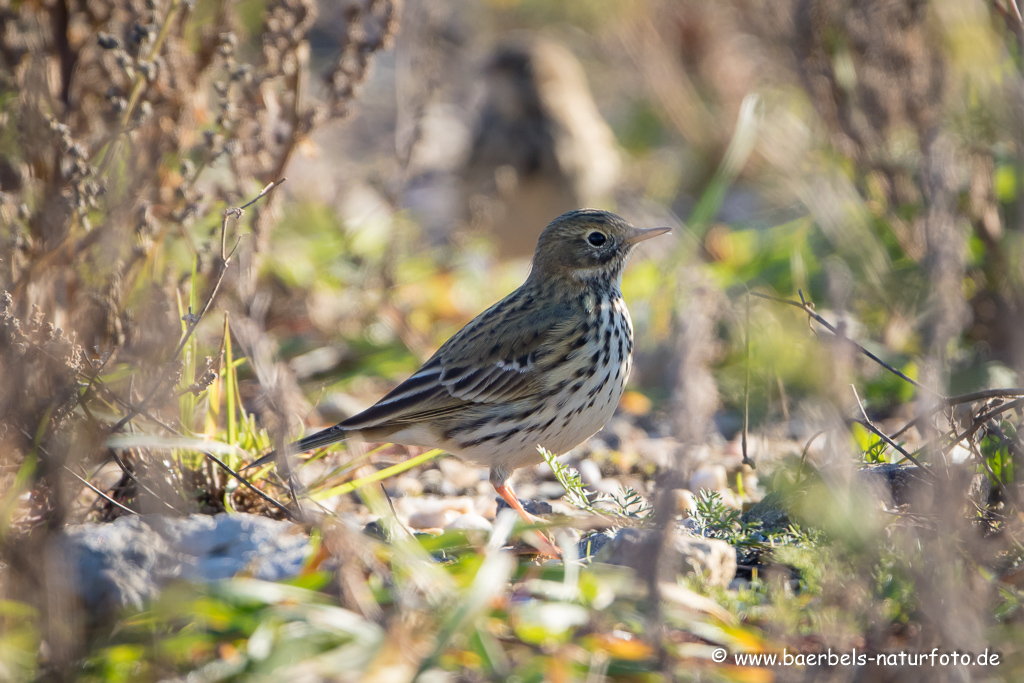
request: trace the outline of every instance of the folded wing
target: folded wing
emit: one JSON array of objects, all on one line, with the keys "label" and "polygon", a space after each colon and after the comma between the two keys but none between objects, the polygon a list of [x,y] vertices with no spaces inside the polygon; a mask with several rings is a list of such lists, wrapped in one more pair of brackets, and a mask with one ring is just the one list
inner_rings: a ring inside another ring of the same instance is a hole
[{"label": "folded wing", "polygon": [[481,314],[447,342],[414,374],[368,409],[337,425],[346,430],[358,430],[402,425],[444,417],[473,404],[489,404],[519,400],[540,393],[545,388],[545,372],[562,348],[571,348],[571,338],[576,331],[566,321],[571,317],[556,307],[541,315],[527,307],[514,307],[511,296]]}]

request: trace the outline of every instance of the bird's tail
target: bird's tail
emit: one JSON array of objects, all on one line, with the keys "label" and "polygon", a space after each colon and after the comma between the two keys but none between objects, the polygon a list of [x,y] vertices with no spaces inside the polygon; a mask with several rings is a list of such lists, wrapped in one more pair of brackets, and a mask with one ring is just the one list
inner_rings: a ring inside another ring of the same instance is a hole
[{"label": "bird's tail", "polygon": [[[289,444],[287,451],[291,453],[301,453],[332,444],[343,439],[352,431],[340,425],[335,425]],[[266,464],[275,460],[277,453],[275,449],[242,468],[240,472]]]}]

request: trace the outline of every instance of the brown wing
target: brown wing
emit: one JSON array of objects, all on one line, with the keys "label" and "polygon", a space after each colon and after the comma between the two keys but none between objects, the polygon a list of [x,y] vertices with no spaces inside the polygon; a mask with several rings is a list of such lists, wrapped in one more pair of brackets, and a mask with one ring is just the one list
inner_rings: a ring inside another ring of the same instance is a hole
[{"label": "brown wing", "polygon": [[526,305],[517,291],[478,316],[444,344],[419,370],[371,407],[339,424],[344,429],[357,430],[430,420],[456,412],[469,405],[512,401],[537,394],[543,390],[546,370],[557,350],[575,331],[568,306],[546,307],[540,316],[537,309]]}]

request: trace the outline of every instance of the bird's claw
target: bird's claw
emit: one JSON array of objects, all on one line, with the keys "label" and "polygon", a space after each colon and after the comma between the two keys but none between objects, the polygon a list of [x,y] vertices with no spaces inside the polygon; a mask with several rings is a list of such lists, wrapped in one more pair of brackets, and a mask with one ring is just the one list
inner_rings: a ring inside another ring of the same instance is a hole
[{"label": "bird's claw", "polygon": [[531,530],[524,538],[542,554],[551,559],[561,559],[562,555],[562,551],[551,539],[548,535],[538,530]]}]

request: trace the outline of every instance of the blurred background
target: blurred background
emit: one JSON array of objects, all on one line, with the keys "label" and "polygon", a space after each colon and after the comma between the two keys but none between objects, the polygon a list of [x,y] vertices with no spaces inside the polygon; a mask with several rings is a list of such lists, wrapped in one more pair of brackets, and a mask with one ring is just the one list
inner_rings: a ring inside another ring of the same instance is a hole
[{"label": "blurred background", "polygon": [[[661,680],[798,680],[1015,680],[1021,675],[1024,527],[1018,479],[1024,338],[1024,22],[1012,0],[611,1],[463,0],[0,2],[0,594],[0,679],[308,678],[312,680]],[[673,235],[640,248],[622,283],[637,334],[633,378],[616,415],[603,431],[562,459],[580,478],[543,466],[516,474],[518,494],[570,522],[583,564],[571,570],[520,558],[513,568],[484,546],[498,513],[483,470],[415,448],[352,444],[290,464],[314,504],[307,507],[319,548],[279,593],[230,583],[133,603],[116,580],[110,601],[96,604],[75,528],[121,524],[143,512],[176,518],[241,512],[288,520],[289,487],[266,468],[249,488],[228,472],[303,432],[351,416],[403,380],[468,320],[523,282],[539,231],[561,212],[585,206],[612,210],[639,227],[672,226]],[[737,652],[999,650],[1002,665],[925,668],[718,666],[713,645]],[[395,540],[389,518],[418,534],[415,551]],[[691,536],[728,543],[692,554]],[[593,526],[593,514],[611,509],[616,523]],[[611,550],[593,560],[598,535]]]}]

